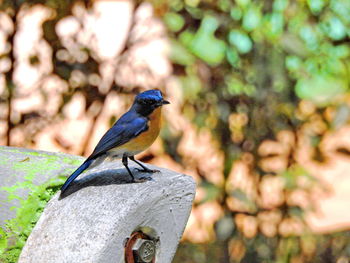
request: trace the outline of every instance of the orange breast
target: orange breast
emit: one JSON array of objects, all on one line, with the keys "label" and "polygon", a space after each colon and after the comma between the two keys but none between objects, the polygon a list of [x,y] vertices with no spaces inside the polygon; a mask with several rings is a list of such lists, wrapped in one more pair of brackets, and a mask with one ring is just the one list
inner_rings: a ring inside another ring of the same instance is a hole
[{"label": "orange breast", "polygon": [[161,123],[161,107],[159,107],[149,116],[148,129],[147,131],[143,132],[137,137],[136,138],[131,140],[122,146],[123,149],[127,149],[128,151],[139,152],[140,152],[148,148],[155,140],[159,134]]}]

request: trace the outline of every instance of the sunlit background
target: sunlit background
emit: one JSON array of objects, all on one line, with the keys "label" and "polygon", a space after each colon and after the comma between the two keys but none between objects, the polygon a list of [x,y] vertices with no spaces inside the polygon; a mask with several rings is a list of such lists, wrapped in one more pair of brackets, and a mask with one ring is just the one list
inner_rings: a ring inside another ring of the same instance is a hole
[{"label": "sunlit background", "polygon": [[160,88],[172,105],[164,108],[164,121],[161,135],[150,149],[138,156],[141,160],[193,176],[197,184],[197,192],[192,212],[174,262],[188,263],[271,262],[325,262],[348,263],[350,256],[350,91],[350,0],[235,0],[155,0],[147,1],[9,0],[0,1],[0,144],[88,156],[102,135],[130,105],[136,93],[153,88]]}]

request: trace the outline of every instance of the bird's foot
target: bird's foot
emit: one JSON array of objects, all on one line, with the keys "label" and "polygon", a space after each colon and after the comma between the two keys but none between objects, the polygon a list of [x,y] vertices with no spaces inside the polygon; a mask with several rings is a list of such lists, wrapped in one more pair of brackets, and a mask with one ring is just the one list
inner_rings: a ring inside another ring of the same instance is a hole
[{"label": "bird's foot", "polygon": [[149,168],[145,169],[135,168],[137,171],[145,173],[156,173],[161,172],[159,170],[147,169]]},{"label": "bird's foot", "polygon": [[135,183],[141,183],[152,180],[150,177],[142,177],[140,178],[136,178],[132,181]]}]

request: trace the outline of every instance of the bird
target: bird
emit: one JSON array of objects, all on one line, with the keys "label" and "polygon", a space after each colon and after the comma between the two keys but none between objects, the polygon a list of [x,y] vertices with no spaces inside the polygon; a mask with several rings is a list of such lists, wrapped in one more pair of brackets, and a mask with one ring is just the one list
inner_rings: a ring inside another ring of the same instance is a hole
[{"label": "bird", "polygon": [[160,131],[161,117],[161,109],[163,105],[170,104],[170,102],[164,99],[160,90],[156,89],[152,89],[143,92],[136,95],[133,103],[129,110],[120,117],[114,124],[102,137],[89,157],[70,175],[61,188],[61,194],[66,191],[73,181],[95,161],[101,158],[111,157],[122,159],[122,162],[131,178],[133,182],[138,182],[135,178],[128,166],[128,159],[129,159],[139,165],[143,169],[138,169],[139,171],[151,173],[156,172],[156,170],[151,170],[135,159],[133,156],[149,148],[158,136]]}]

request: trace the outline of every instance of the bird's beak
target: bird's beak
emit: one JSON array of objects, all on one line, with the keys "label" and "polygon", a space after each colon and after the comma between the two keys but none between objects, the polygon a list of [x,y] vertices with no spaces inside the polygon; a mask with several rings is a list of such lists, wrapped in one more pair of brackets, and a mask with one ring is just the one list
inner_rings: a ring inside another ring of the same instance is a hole
[{"label": "bird's beak", "polygon": [[162,103],[162,105],[170,104],[170,102],[166,100],[163,100]]}]

